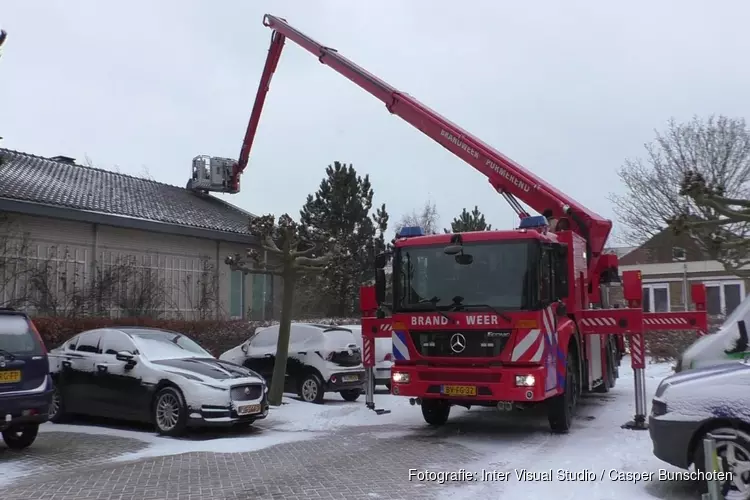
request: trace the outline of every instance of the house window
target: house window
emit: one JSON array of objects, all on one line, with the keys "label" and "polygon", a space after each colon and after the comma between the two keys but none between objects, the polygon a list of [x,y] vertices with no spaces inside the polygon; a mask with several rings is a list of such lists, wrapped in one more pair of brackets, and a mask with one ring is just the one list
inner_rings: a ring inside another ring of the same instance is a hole
[{"label": "house window", "polygon": [[649,284],[643,286],[643,312],[670,312],[670,297],[668,284]]},{"label": "house window", "polygon": [[230,277],[229,299],[230,305],[230,317],[233,319],[242,319],[243,315],[244,295],[244,273],[241,271],[232,271]]},{"label": "house window", "polygon": [[744,282],[740,280],[735,280],[731,281],[711,282],[704,282],[706,289],[706,308],[709,315],[728,315],[732,313],[737,306],[741,303],[745,296],[745,291]]}]

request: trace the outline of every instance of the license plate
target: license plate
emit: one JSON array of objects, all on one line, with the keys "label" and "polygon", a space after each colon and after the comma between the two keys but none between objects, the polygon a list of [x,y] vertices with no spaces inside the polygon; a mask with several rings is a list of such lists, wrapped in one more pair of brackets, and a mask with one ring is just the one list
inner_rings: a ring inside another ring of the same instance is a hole
[{"label": "license plate", "polygon": [[0,383],[17,383],[21,381],[21,371],[17,370],[13,370],[11,371],[0,371]]},{"label": "license plate", "polygon": [[356,375],[348,375],[342,377],[342,381],[345,383],[348,382],[355,382],[359,380],[359,377]]},{"label": "license plate", "polygon": [[237,407],[237,415],[248,415],[253,414],[260,413],[261,409],[261,404],[253,404],[251,405],[245,405]]},{"label": "license plate", "polygon": [[441,393],[448,396],[477,396],[477,390],[476,386],[465,386],[447,385],[443,385]]}]

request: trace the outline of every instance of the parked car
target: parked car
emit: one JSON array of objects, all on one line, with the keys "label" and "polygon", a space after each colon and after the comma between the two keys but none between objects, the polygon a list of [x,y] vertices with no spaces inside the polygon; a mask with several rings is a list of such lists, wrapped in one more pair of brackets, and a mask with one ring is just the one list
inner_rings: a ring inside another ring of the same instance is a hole
[{"label": "parked car", "polygon": [[[361,351],[352,332],[345,328],[307,323],[292,323],[291,328],[285,388],[285,392],[297,393],[304,402],[322,403],[326,392],[337,392],[347,401],[357,401],[364,387],[364,368],[362,364]],[[280,326],[275,325],[257,330],[251,338],[242,344],[222,354],[220,359],[243,365],[257,372],[270,381],[274,366]]]},{"label": "parked car", "polygon": [[[386,338],[375,338],[375,384],[386,386],[390,392],[391,389],[391,369],[393,365],[392,351],[393,347],[391,336]],[[352,331],[361,350],[362,344],[361,325],[341,325],[342,328],[346,328]]]},{"label": "parked car", "polygon": [[[680,468],[687,469],[692,465],[699,471],[705,470],[705,461],[703,449],[703,439],[709,432],[717,437],[717,448],[722,472],[732,472],[733,480],[723,484],[725,498],[750,498],[750,391],[750,367],[740,361],[696,369],[666,377],[659,385],[652,402],[652,410],[649,419],[649,430],[655,457]],[[705,491],[705,482],[699,483]]]},{"label": "parked car", "polygon": [[188,427],[248,425],[268,415],[267,388],[264,378],[247,368],[216,359],[190,338],[178,332],[140,327],[113,327],[82,332],[50,352],[50,366],[55,385],[49,420],[60,422],[70,415],[81,414],[153,423],[160,434],[174,436],[182,434]]},{"label": "parked car", "polygon": [[4,441],[10,449],[23,449],[29,447],[36,439],[39,425],[48,421],[48,412],[52,401],[53,385],[49,372],[49,362],[46,348],[34,324],[26,314],[6,308],[0,310],[0,429]]}]

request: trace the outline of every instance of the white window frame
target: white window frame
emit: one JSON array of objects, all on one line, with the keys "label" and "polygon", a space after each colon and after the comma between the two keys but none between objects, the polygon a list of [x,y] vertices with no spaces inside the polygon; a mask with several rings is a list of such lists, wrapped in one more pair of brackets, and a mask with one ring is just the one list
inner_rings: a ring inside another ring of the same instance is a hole
[{"label": "white window frame", "polygon": [[740,302],[745,299],[746,295],[745,288],[745,284],[744,280],[731,279],[729,280],[705,281],[702,282],[707,289],[710,287],[718,287],[720,294],[720,305],[721,309],[720,314],[726,316],[726,308],[725,285],[739,285],[740,289]]},{"label": "white window frame", "polygon": [[649,289],[649,304],[648,304],[650,312],[655,312],[654,301],[654,290],[666,290],[667,298],[667,312],[671,312],[671,299],[670,288],[668,283],[649,283],[641,285],[643,289]]}]

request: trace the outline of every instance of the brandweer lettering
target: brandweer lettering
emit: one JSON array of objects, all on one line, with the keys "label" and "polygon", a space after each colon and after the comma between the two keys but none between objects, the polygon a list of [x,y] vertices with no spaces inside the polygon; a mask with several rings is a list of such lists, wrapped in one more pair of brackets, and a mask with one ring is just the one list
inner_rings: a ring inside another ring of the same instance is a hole
[{"label": "brandweer lettering", "polygon": [[[440,315],[429,315],[425,316],[411,316],[411,326],[435,326],[448,325],[450,322],[448,318]],[[474,315],[469,315],[462,317],[466,325],[499,325],[499,320],[496,315],[486,314],[476,314]],[[456,319],[462,319],[460,317]]]},{"label": "brandweer lettering", "polygon": [[465,151],[470,155],[476,159],[479,159],[479,152],[475,149],[458,138],[449,132],[441,129],[441,136],[446,138],[450,142],[454,144]]}]

